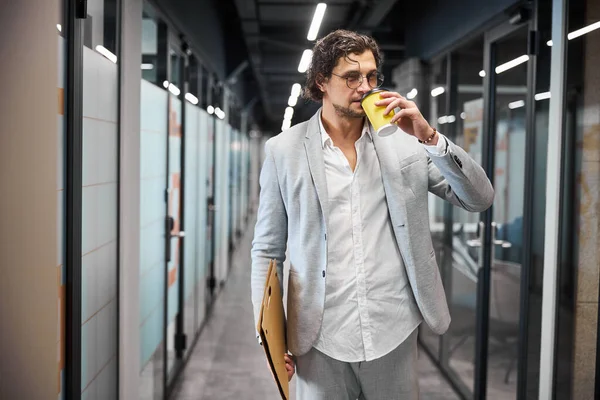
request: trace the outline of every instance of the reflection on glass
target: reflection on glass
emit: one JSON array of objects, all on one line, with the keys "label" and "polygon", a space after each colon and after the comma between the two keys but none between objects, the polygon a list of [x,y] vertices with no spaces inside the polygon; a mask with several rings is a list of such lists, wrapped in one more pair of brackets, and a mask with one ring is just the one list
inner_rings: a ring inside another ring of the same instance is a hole
[{"label": "reflection on glass", "polygon": [[145,1],[142,16],[142,52],[141,69],[143,79],[155,84],[159,84],[158,79],[158,21],[153,10]]},{"label": "reflection on glass", "polygon": [[163,399],[164,352],[165,268],[165,234],[164,191],[166,179],[167,141],[167,116],[165,111],[168,106],[168,94],[165,90],[142,79],[141,84],[141,109],[140,122],[141,126],[140,171],[141,175],[140,190],[140,307],[140,400]]},{"label": "reflection on glass", "polygon": [[[446,278],[445,284],[452,320],[448,333],[443,337],[444,349],[443,357],[453,377],[467,393],[472,394],[474,372],[477,294],[477,275],[479,267],[479,214],[469,212],[457,207],[452,207],[450,211],[451,225],[447,228],[452,230],[445,261],[450,267],[450,272]],[[456,82],[456,99],[453,110],[449,113],[451,123],[446,118],[445,125],[452,124],[455,134],[452,140],[461,147],[477,162],[481,164],[482,158],[483,130],[483,77],[481,71],[483,64],[483,38],[479,37],[454,52],[453,65]]]},{"label": "reflection on glass", "polygon": [[[530,254],[524,254],[524,257],[529,257],[529,284],[527,289],[528,297],[528,309],[520,312],[527,312],[527,353],[526,384],[527,398],[537,398],[539,394],[539,386],[541,323],[541,310],[545,229],[546,175],[548,137],[549,103],[548,97],[539,95],[549,92],[550,70],[550,46],[540,46],[537,56],[536,73],[534,111],[534,125],[532,133],[535,137],[533,148],[533,182],[530,191],[532,204],[530,214]],[[551,16],[551,7],[540,7],[538,14],[538,31],[550,34]],[[509,379],[516,379],[516,371]],[[545,43],[547,39],[543,38],[540,43]],[[560,399],[569,397],[556,396]]]},{"label": "reflection on glass", "polygon": [[496,399],[514,399],[516,395],[516,366],[518,355],[518,342],[520,307],[520,291],[521,269],[523,262],[523,211],[525,186],[526,134],[526,113],[525,98],[527,90],[527,60],[522,56],[527,50],[527,30],[523,28],[498,41],[494,49],[497,63],[505,65],[512,62],[511,67],[496,75],[496,86],[493,90],[495,98],[495,155],[494,182],[496,194],[493,210],[492,237],[493,241],[490,288],[488,371],[488,397]]},{"label": "reflection on glass", "polygon": [[180,74],[181,70],[180,70],[183,60],[179,53],[174,50],[175,49],[170,49],[170,56],[171,66],[169,82],[179,89],[183,87]]},{"label": "reflection on glass", "polygon": [[181,203],[181,181],[182,165],[181,161],[182,137],[182,100],[170,94],[168,149],[169,154],[168,165],[168,217],[173,219],[170,242],[170,256],[167,265],[167,290],[168,294],[167,303],[167,372],[169,377],[175,366],[176,360],[175,340],[176,332],[176,317],[180,309],[179,300],[182,256],[180,252],[180,238],[182,216]]}]

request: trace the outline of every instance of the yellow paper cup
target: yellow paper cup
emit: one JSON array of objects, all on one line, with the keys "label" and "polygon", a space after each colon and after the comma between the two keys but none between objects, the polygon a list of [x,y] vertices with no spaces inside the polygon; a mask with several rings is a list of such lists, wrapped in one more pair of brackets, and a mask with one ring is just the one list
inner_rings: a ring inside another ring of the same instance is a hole
[{"label": "yellow paper cup", "polygon": [[386,107],[384,106],[375,106],[375,102],[381,100],[380,93],[388,91],[384,89],[378,88],[370,91],[364,94],[361,100],[361,105],[365,112],[370,122],[379,136],[388,136],[394,133],[397,129],[397,125],[390,122],[395,113],[393,109],[387,116],[384,114]]}]

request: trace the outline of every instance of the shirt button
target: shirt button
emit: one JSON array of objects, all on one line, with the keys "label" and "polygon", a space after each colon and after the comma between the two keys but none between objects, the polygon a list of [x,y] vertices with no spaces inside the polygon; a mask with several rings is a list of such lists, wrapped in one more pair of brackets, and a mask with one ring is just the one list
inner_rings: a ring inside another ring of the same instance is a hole
[{"label": "shirt button", "polygon": [[322,276],[325,277],[325,270],[322,271]]}]

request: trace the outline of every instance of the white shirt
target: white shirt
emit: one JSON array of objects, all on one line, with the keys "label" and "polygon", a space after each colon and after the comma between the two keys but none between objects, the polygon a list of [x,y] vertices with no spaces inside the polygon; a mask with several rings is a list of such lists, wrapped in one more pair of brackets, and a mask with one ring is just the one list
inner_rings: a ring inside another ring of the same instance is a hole
[{"label": "white shirt", "polygon": [[[366,118],[361,138],[356,141],[357,163],[353,172],[342,151],[334,145],[319,117],[329,200],[328,260],[323,321],[320,333],[314,348],[339,361],[350,362],[370,361],[388,354],[404,341],[423,320],[415,302],[391,223],[382,180],[380,166]],[[445,153],[446,142],[441,136],[437,146],[426,146],[427,150],[433,154]]]}]

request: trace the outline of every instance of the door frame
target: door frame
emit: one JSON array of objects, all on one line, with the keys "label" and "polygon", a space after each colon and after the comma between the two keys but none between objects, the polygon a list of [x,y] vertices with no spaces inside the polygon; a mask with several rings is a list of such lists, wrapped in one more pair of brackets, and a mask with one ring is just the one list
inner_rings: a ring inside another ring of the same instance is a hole
[{"label": "door frame", "polygon": [[[209,114],[210,122],[209,137],[211,156],[207,176],[210,174],[210,191],[207,191],[207,223],[210,228],[210,242],[207,247],[208,261],[207,292],[207,315],[209,315],[212,309],[212,305],[216,297],[218,289],[216,274],[217,267],[216,266],[217,252],[216,241],[217,207],[216,200],[217,196],[216,192],[217,170],[216,164],[217,156],[217,117],[213,112]],[[216,89],[216,78],[214,74],[209,74],[207,82],[207,105],[214,107],[220,99]]]},{"label": "door frame", "polygon": [[[63,35],[65,40],[65,101],[64,176],[65,180],[64,215],[64,258],[66,283],[65,304],[65,324],[63,328],[65,336],[64,361],[65,359],[63,395],[65,399],[82,399],[82,333],[83,269],[82,260],[83,223],[83,140],[84,48],[84,24],[87,17],[87,2],[72,0],[63,0],[62,5],[61,18]],[[121,125],[117,122],[117,157],[116,222],[116,288],[120,286],[120,253],[121,187],[121,161],[120,157]],[[115,0],[115,55],[121,60],[121,12],[122,0]],[[120,350],[120,290],[116,291],[116,325],[115,334],[116,359],[119,360]],[[120,363],[116,364],[116,392],[120,393]],[[117,121],[121,120],[121,96],[117,94]],[[117,85],[120,91],[122,76],[122,65],[119,61]]]},{"label": "door frame", "polygon": [[66,109],[65,128],[65,197],[64,201],[65,223],[64,231],[65,241],[66,300],[65,309],[65,385],[64,392],[66,400],[81,399],[82,359],[82,240],[83,174],[82,170],[83,162],[83,21],[87,16],[79,1],[65,0],[63,29],[66,33],[66,50],[65,103]]},{"label": "door frame", "polygon": [[[167,27],[166,53],[167,57],[166,70],[166,81],[172,83],[170,79],[173,71],[170,53],[172,49],[180,57],[179,72],[180,82],[177,82],[180,92],[176,97],[182,102],[181,113],[181,125],[180,170],[179,209],[179,236],[177,244],[179,257],[177,267],[178,307],[175,319],[175,331],[174,336],[175,357],[171,372],[169,369],[168,350],[169,302],[169,284],[168,280],[171,243],[172,236],[167,223],[165,225],[165,245],[169,253],[165,254],[164,309],[164,324],[163,328],[165,343],[163,350],[164,354],[163,378],[165,391],[165,398],[169,398],[173,390],[179,374],[184,365],[183,355],[187,342],[184,330],[184,303],[185,299],[184,292],[185,288],[184,277],[184,254],[185,232],[184,222],[185,158],[185,95],[189,86],[187,70],[189,59],[183,48],[184,44],[174,31]],[[169,212],[170,162],[170,135],[171,123],[170,114],[172,110],[171,105],[171,96],[176,96],[167,88],[168,99],[167,108],[166,162],[165,211],[166,222],[171,216]]]},{"label": "door frame", "polygon": [[[535,74],[535,52],[533,28],[534,21],[528,20],[520,24],[513,24],[506,22],[486,32],[484,36],[484,93],[483,144],[482,165],[493,186],[494,183],[495,153],[496,134],[495,129],[496,113],[495,93],[496,75],[491,69],[496,66],[495,52],[498,41],[519,30],[528,29],[528,51],[529,59],[527,69],[526,119],[525,127],[526,132],[524,200],[523,211],[523,257],[521,267],[518,346],[517,373],[517,400],[526,398],[528,327],[530,266],[531,230],[531,212],[533,196],[527,189],[533,181],[535,116],[534,104]],[[492,237],[493,205],[479,217],[483,227],[481,234],[481,251],[480,268],[478,272],[476,335],[474,387],[473,395],[474,399],[486,399],[487,393],[489,329],[489,318],[492,256],[493,250]]]}]

